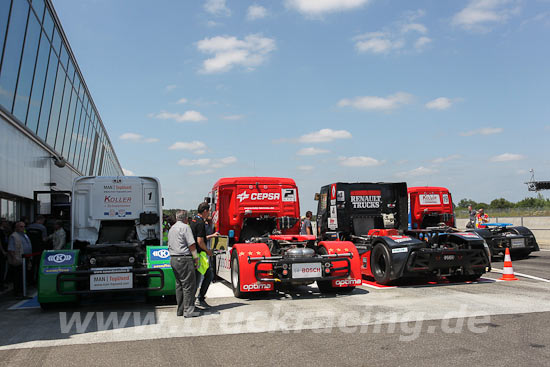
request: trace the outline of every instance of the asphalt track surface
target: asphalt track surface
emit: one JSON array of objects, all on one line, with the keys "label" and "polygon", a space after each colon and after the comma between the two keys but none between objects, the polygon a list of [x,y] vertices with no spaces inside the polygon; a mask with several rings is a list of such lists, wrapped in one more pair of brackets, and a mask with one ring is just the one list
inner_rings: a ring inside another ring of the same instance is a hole
[{"label": "asphalt track surface", "polygon": [[[286,294],[278,294],[246,300],[234,299],[225,285],[216,283],[209,300],[215,312],[195,319],[176,318],[174,305],[151,305],[135,300],[102,304],[87,303],[77,308],[78,316],[92,320],[80,331],[73,325],[62,332],[61,312],[65,312],[64,321],[76,315],[75,310],[43,312],[36,308],[8,310],[16,301],[0,301],[0,366],[48,366],[117,365],[126,366],[159,365],[195,366],[271,365],[368,366],[389,365],[417,366],[434,365],[535,366],[550,365],[550,282],[523,277],[513,282],[496,281],[501,275],[495,272],[486,275],[481,283],[443,283],[435,284],[408,282],[394,288],[358,287],[351,295],[327,296],[319,294],[315,285],[298,288]],[[550,252],[542,251],[529,258],[512,262],[515,272],[550,280]],[[109,315],[118,318],[119,328],[104,324]],[[142,323],[139,318],[148,316],[150,323]],[[502,269],[502,262],[496,261],[493,267]],[[126,313],[128,321],[121,322]]]}]

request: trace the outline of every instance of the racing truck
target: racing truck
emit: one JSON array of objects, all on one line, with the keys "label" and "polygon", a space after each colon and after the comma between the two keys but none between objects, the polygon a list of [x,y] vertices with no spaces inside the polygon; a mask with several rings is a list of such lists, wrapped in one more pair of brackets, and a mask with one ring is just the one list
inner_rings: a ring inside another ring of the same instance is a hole
[{"label": "racing truck", "polygon": [[298,190],[294,180],[287,178],[265,177],[238,177],[236,178],[221,178],[215,183],[207,199],[211,206],[213,221],[216,230],[224,237],[215,244],[215,258],[214,265],[215,275],[230,283],[235,297],[246,298],[254,292],[267,292],[291,286],[316,283],[321,293],[337,292],[344,293],[353,291],[356,286],[361,284],[360,261],[357,249],[351,242],[333,241],[316,242],[316,235],[300,235],[300,223]]},{"label": "racing truck", "polygon": [[[449,228],[440,228],[443,227],[455,227],[455,219],[452,198],[449,190],[443,187],[408,187],[409,205],[409,229],[413,230],[440,227],[439,230],[449,231]],[[509,223],[485,223],[486,228],[477,228],[468,231],[476,233],[484,239],[488,245],[491,256],[499,255],[503,255],[507,247],[515,256],[526,257],[533,251],[539,251],[539,247],[534,235],[528,228],[521,226],[514,226]]]},{"label": "racing truck", "polygon": [[169,255],[167,247],[161,245],[162,202],[160,184],[157,179],[149,177],[110,177],[91,176],[76,178],[73,183],[71,210],[72,217],[70,249],[43,251],[40,264],[38,290],[38,301],[44,310],[63,303],[77,303],[81,297],[104,293],[141,292],[151,297],[175,294],[174,276],[169,264]]},{"label": "racing truck", "polygon": [[453,281],[477,280],[483,273],[490,270],[490,261],[488,250],[484,240],[477,233],[468,232],[432,230],[426,229],[408,230],[407,209],[407,186],[405,182],[395,183],[346,183],[338,182],[322,187],[316,197],[318,201],[317,220],[318,235],[321,241],[330,240],[344,241],[354,244],[361,258],[361,272],[363,276],[373,278],[378,284],[387,285],[393,283],[402,278],[434,276],[444,276]]}]

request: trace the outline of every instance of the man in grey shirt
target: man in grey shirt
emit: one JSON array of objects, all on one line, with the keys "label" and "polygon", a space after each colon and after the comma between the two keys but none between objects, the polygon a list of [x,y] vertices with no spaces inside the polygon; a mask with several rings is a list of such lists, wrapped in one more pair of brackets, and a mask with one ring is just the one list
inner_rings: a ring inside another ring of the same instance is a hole
[{"label": "man in grey shirt", "polygon": [[183,210],[176,213],[176,218],[177,222],[170,228],[168,235],[168,249],[171,257],[170,263],[173,270],[176,282],[177,316],[192,317],[200,316],[200,312],[195,311],[195,299],[196,285],[195,270],[198,264],[198,256],[195,242],[192,231],[188,224],[184,223],[187,218],[187,212]]}]

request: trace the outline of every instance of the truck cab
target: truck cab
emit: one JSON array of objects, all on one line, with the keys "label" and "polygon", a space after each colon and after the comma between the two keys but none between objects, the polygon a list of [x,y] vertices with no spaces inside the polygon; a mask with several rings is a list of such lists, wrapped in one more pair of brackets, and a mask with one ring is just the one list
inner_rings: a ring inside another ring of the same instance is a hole
[{"label": "truck cab", "polygon": [[425,186],[423,187],[411,187],[407,188],[409,207],[409,229],[424,229],[430,227],[436,227],[442,224],[451,227],[455,227],[455,219],[452,198],[451,194],[447,188],[441,187],[433,187]]},{"label": "truck cab", "polygon": [[147,177],[111,177],[92,176],[76,178],[73,183],[71,212],[72,216],[70,250],[45,251],[42,256],[40,269],[38,300],[43,308],[56,303],[77,301],[80,296],[100,293],[150,291],[162,291],[169,271],[169,257],[167,249],[161,246],[162,225],[162,200],[159,181],[155,178]]},{"label": "truck cab", "polygon": [[263,177],[239,177],[237,178],[221,178],[214,185],[209,195],[213,220],[216,230],[222,235],[228,235],[229,231],[233,231],[235,240],[243,242],[253,237],[257,237],[266,234],[278,233],[283,234],[299,234],[300,224],[298,190],[294,180],[287,178]]}]

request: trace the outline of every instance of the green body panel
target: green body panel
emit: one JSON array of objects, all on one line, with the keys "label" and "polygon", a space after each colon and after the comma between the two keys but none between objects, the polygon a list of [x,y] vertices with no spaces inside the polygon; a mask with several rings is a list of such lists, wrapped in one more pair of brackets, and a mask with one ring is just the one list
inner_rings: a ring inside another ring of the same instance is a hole
[{"label": "green body panel", "polygon": [[[154,291],[148,291],[146,295],[151,296],[175,295],[175,279],[173,271],[170,265],[170,256],[160,256],[168,253],[168,246],[147,246],[146,255],[147,253],[147,268],[161,268],[164,274],[164,286],[162,290]],[[156,287],[160,286],[160,279],[153,278],[149,282],[149,287]]]},{"label": "green body panel", "polygon": [[[56,285],[57,281],[57,276],[60,272],[71,271],[75,271],[79,260],[79,250],[48,250],[43,252],[40,263],[38,283],[38,303],[74,302],[78,299],[75,295],[61,295],[57,293]],[[74,283],[68,281],[65,285],[65,289],[70,290],[75,290]]]}]

